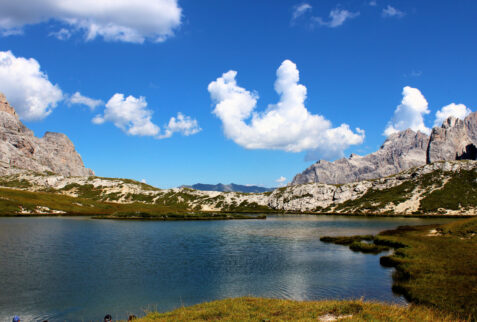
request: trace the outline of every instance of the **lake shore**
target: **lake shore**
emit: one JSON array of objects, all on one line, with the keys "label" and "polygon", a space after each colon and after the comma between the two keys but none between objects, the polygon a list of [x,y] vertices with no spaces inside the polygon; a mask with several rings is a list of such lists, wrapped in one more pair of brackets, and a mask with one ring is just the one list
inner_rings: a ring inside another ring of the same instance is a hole
[{"label": "lake shore", "polygon": [[330,300],[320,301],[300,301],[246,297],[229,299],[203,303],[188,307],[182,307],[171,312],[161,313],[154,312],[147,314],[145,317],[135,320],[139,322],[166,321],[182,321],[186,320],[203,321],[217,320],[230,321],[291,321],[295,320],[304,321],[334,321],[338,320],[349,321],[460,321],[454,316],[428,307],[415,305],[403,306],[357,300],[343,301]]},{"label": "lake shore", "polygon": [[[396,268],[393,278],[393,291],[404,296],[411,303],[408,307],[374,302],[354,301],[298,301],[247,297],[215,301],[177,309],[166,313],[150,313],[138,321],[144,322],[155,321],[168,321],[191,319],[199,321],[214,320],[236,320],[259,321],[284,320],[317,321],[349,320],[356,321],[383,320],[392,321],[468,321],[477,319],[477,300],[475,289],[477,282],[477,255],[475,251],[477,244],[477,218],[472,218],[441,225],[403,226],[392,230],[384,231],[375,236],[321,237],[322,241],[348,246],[354,251],[368,253],[370,249],[377,252],[394,248],[394,254],[381,257],[380,265]],[[369,245],[369,247],[357,247],[358,244]]]}]

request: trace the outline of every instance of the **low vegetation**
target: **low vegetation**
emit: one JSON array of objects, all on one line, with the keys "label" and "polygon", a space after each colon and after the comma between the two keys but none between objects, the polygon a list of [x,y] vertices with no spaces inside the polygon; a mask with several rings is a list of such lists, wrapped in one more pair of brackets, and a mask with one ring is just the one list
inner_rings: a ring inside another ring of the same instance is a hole
[{"label": "low vegetation", "polygon": [[320,241],[328,243],[331,243],[339,245],[350,245],[356,242],[360,242],[364,240],[367,241],[372,241],[375,237],[371,235],[358,235],[356,236],[338,236],[334,237],[326,236],[320,238]]},{"label": "low vegetation", "polygon": [[323,241],[332,242],[343,245],[348,245],[355,250],[366,252],[377,253],[379,249],[385,250],[392,246],[395,250],[392,255],[381,257],[380,261],[383,266],[396,268],[393,277],[393,291],[404,296],[408,301],[438,309],[463,319],[477,320],[477,218],[462,219],[446,225],[404,226],[394,230],[385,231],[374,237],[371,245],[361,242],[363,236],[345,237],[322,237]]},{"label": "low vegetation", "polygon": [[94,219],[116,219],[139,220],[159,220],[165,221],[188,220],[221,220],[244,219],[266,219],[266,216],[262,215],[231,214],[217,213],[185,213],[179,214],[175,213],[165,214],[158,213],[138,212],[121,212],[108,215],[93,216]]},{"label": "low vegetation", "polygon": [[360,301],[294,301],[290,300],[243,297],[242,298],[228,299],[200,304],[189,307],[183,307],[167,313],[151,313],[137,321],[141,322],[164,321],[270,321],[334,321],[338,320],[345,321],[459,321],[453,316],[428,307],[410,305],[406,307],[402,306]]},{"label": "low vegetation", "polygon": [[473,170],[470,171],[462,170],[454,174],[444,186],[440,189],[435,190],[427,195],[421,200],[420,207],[420,212],[438,212],[442,209],[458,210],[464,208],[475,207],[477,204],[477,171]]}]

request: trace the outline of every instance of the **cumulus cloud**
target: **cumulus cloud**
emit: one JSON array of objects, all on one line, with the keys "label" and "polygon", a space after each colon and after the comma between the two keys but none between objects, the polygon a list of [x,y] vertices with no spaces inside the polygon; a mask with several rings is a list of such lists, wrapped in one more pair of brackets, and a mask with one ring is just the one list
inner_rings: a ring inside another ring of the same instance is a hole
[{"label": "cumulus cloud", "polygon": [[145,97],[136,98],[133,96],[124,97],[124,94],[116,93],[111,98],[106,104],[103,115],[99,114],[94,117],[92,121],[95,124],[102,124],[107,121],[112,123],[126,133],[130,135],[145,136],[152,136],[158,139],[169,138],[176,132],[187,136],[198,133],[201,129],[198,125],[197,121],[180,113],[178,114],[177,118],[172,117],[169,122],[165,127],[164,133],[161,133],[161,128],[151,121],[153,112],[147,108],[147,103]]},{"label": "cumulus cloud", "polygon": [[404,12],[399,10],[395,8],[390,5],[387,6],[387,7],[382,10],[382,16],[385,17],[395,17],[400,18],[404,16],[405,14]]},{"label": "cumulus cloud", "polygon": [[335,9],[330,12],[329,16],[330,20],[326,22],[323,18],[319,17],[314,17],[314,21],[319,24],[319,25],[328,27],[333,28],[343,25],[346,20],[351,19],[357,17],[361,13],[357,12],[351,12],[347,10],[341,9]]},{"label": "cumulus cloud", "polygon": [[160,130],[158,126],[151,122],[152,115],[152,111],[147,108],[147,103],[144,97],[136,98],[132,96],[125,98],[123,94],[117,93],[116,92],[106,104],[103,116],[98,115],[93,119],[93,123],[97,124],[101,124],[108,120],[126,133],[131,135],[148,136],[154,136],[158,134]]},{"label": "cumulus cloud", "polygon": [[15,108],[19,116],[24,120],[31,121],[40,120],[48,116],[57,105],[63,98],[63,94],[60,88],[49,81],[47,74],[41,71],[39,62],[32,58],[15,57],[11,51],[0,51],[0,89],[6,96],[11,105]]},{"label": "cumulus cloud", "polygon": [[177,118],[172,116],[165,128],[164,134],[160,135],[159,138],[168,138],[172,136],[176,132],[186,136],[192,135],[197,133],[201,131],[201,129],[198,124],[197,120],[193,119],[188,116],[183,115],[182,113],[178,113]]},{"label": "cumulus cloud", "polygon": [[466,116],[470,114],[472,111],[463,104],[458,104],[452,103],[450,104],[445,106],[440,109],[442,110],[437,111],[435,117],[436,115],[435,123],[434,121],[434,126],[441,126],[444,121],[449,117],[452,116],[463,120]]},{"label": "cumulus cloud", "polygon": [[92,110],[99,106],[104,105],[103,101],[98,99],[94,99],[81,95],[81,93],[79,92],[75,92],[68,100],[68,104],[70,105],[74,104],[83,105],[87,106]]},{"label": "cumulus cloud", "polygon": [[292,18],[292,22],[302,16],[308,11],[312,9],[312,7],[310,4],[306,3],[301,3],[303,4],[297,5],[295,6],[293,11]]},{"label": "cumulus cloud", "polygon": [[335,158],[343,155],[343,151],[351,145],[361,144],[364,139],[364,131],[357,129],[355,133],[351,131],[348,125],[344,124],[336,128],[332,128],[331,123],[320,115],[311,114],[304,105],[307,93],[307,88],[299,83],[299,72],[294,63],[289,60],[285,60],[278,69],[275,90],[280,96],[280,101],[276,104],[269,105],[265,111],[257,113],[256,108],[258,95],[238,86],[236,80],[237,71],[229,71],[209,84],[208,89],[212,99],[216,104],[213,113],[222,121],[225,135],[238,144],[248,149],[271,149],[298,152],[306,150],[310,152],[327,152],[326,158]]},{"label": "cumulus cloud", "polygon": [[177,0],[137,0],[133,1],[127,0],[84,0],[80,1],[74,0],[18,0],[14,1],[0,1],[0,32],[5,35],[21,33],[24,26],[54,20],[61,22],[64,26],[55,35],[61,39],[69,38],[71,32],[82,31],[88,41],[99,37],[109,41],[119,41],[141,43],[148,39],[155,42],[161,42],[173,35],[174,31],[181,23],[182,10],[178,5]]},{"label": "cumulus cloud", "polygon": [[424,115],[429,114],[428,103],[426,99],[418,89],[407,86],[404,87],[402,92],[403,98],[400,105],[397,106],[392,119],[388,124],[384,132],[386,136],[390,135],[409,128],[415,131],[420,131],[427,134],[430,134],[430,129],[425,126],[424,121]]}]

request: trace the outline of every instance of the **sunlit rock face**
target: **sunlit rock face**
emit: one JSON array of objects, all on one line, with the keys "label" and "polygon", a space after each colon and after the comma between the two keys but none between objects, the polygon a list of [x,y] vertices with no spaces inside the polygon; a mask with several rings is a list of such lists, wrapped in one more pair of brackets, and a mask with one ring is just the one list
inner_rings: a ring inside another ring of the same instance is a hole
[{"label": "sunlit rock face", "polygon": [[27,128],[19,119],[17,114],[12,106],[10,106],[4,95],[0,93],[0,174],[9,174],[17,168],[39,172],[52,172],[66,176],[89,176],[94,175],[92,170],[85,168],[81,156],[77,153],[73,144],[66,135],[59,133],[46,132],[42,138],[35,137],[32,131]]},{"label": "sunlit rock face", "polygon": [[321,160],[311,166],[303,172],[295,176],[291,184],[294,185],[315,182],[331,184],[340,184],[386,177],[408,169],[439,161],[447,161],[467,159],[477,160],[477,111],[468,115],[463,121],[450,116],[441,127],[435,127],[429,136],[420,132],[415,132],[409,129],[389,136],[378,151],[364,156],[353,154],[348,158],[344,158],[331,162]]},{"label": "sunlit rock face", "polygon": [[450,117],[443,123],[441,127],[437,127],[433,128],[430,138],[427,163],[431,163],[436,161],[447,160],[445,161],[468,159],[473,160],[477,160],[477,111],[468,115],[463,121],[454,117]]}]

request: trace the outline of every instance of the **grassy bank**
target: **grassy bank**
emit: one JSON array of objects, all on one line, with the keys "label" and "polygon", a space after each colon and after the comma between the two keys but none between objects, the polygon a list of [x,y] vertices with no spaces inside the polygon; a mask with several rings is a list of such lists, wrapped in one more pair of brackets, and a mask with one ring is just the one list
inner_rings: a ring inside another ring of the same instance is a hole
[{"label": "grassy bank", "polygon": [[222,213],[195,213],[173,214],[158,214],[142,212],[133,212],[131,213],[119,213],[108,215],[94,216],[93,219],[106,219],[129,220],[150,220],[167,221],[190,220],[202,220],[206,221],[215,220],[226,220],[249,219],[266,219],[266,215],[244,214]]},{"label": "grassy bank", "polygon": [[455,317],[437,310],[422,306],[410,306],[406,307],[379,303],[359,301],[299,301],[243,297],[245,298],[228,299],[195,305],[190,307],[183,307],[167,313],[151,313],[137,321],[143,322],[158,321],[209,321],[213,320],[230,321],[321,321],[333,321],[332,317],[341,321],[456,321]]},{"label": "grassy bank", "polygon": [[371,245],[360,242],[366,237],[368,241],[370,236],[338,237],[330,237],[322,238],[323,241],[344,245],[348,245],[351,249],[364,252],[368,251],[353,246],[361,244],[377,253],[381,247],[383,251],[387,247],[395,248],[394,255],[384,256],[380,259],[382,266],[395,267],[396,271],[393,275],[393,291],[400,294],[404,295],[406,299],[414,303],[436,308],[459,317],[477,320],[477,218],[470,219],[463,219],[444,225],[406,226],[393,230],[385,231],[374,237]]}]

